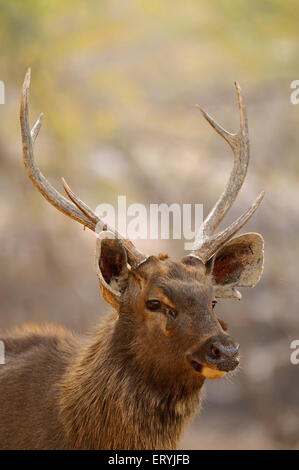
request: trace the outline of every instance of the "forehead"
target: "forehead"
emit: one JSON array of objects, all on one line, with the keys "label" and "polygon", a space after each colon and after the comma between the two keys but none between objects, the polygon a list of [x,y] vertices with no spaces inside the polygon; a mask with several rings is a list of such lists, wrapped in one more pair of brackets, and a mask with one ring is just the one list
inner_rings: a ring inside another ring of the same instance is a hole
[{"label": "forehead", "polygon": [[213,295],[213,289],[209,278],[206,274],[204,266],[186,264],[182,262],[177,262],[167,259],[162,261],[153,260],[153,263],[149,262],[146,267],[146,276],[148,280],[148,295],[154,295],[165,296],[173,302],[177,303],[181,301],[204,302],[210,300]]}]

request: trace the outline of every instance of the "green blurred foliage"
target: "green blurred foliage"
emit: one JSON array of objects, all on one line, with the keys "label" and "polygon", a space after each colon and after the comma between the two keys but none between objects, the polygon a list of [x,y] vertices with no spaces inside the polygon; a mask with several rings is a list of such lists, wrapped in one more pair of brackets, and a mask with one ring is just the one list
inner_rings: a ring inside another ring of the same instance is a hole
[{"label": "green blurred foliage", "polygon": [[245,2],[240,0],[221,0],[206,2],[201,0],[175,1],[134,0],[130,1],[100,0],[76,1],[16,0],[0,2],[0,47],[2,79],[10,84],[19,85],[27,67],[32,66],[34,90],[33,101],[46,111],[47,127],[63,145],[71,137],[75,146],[87,146],[94,142],[95,136],[108,141],[115,139],[123,129],[129,112],[132,133],[144,110],[153,106],[158,99],[178,105],[186,94],[194,92],[194,84],[212,80],[216,84],[221,80],[231,80],[237,78],[241,81],[260,80],[261,76],[278,80],[296,73],[299,63],[297,32],[299,7],[298,2],[291,0],[285,2],[270,0]]}]

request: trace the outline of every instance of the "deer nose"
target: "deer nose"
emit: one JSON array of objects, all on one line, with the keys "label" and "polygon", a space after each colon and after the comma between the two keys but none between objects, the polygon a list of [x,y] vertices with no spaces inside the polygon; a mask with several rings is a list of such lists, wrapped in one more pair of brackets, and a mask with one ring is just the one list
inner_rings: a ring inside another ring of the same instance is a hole
[{"label": "deer nose", "polygon": [[220,370],[226,371],[230,371],[236,368],[239,364],[239,344],[234,342],[229,336],[225,335],[218,335],[220,336],[209,341],[206,345],[206,362]]}]

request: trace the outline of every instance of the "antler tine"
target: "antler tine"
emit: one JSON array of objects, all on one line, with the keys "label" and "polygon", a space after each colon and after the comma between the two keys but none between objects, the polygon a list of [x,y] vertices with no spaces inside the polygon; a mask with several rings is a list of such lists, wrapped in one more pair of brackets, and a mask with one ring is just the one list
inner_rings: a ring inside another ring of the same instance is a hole
[{"label": "antler tine", "polygon": [[96,232],[104,231],[108,231],[113,233],[116,238],[120,239],[127,252],[129,261],[132,266],[135,266],[146,259],[146,256],[141,253],[134,245],[130,240],[124,238],[115,230],[110,227],[101,220],[83,201],[79,199],[71,189],[66,182],[64,178],[62,178],[62,183],[64,188],[66,192],[69,197],[73,202],[88,218],[96,224]]},{"label": "antler tine", "polygon": [[194,252],[205,264],[215,253],[222,246],[236,233],[242,228],[254,213],[264,197],[264,192],[261,193],[251,207],[246,211],[234,222],[219,234],[213,235],[215,230],[235,200],[238,194],[246,176],[249,159],[249,148],[248,127],[246,107],[244,102],[239,84],[235,81],[240,117],[240,128],[237,134],[230,133],[223,128],[210,116],[201,108],[197,106],[200,110],[205,118],[216,131],[228,142],[234,153],[234,164],[228,182],[224,191],[211,211],[201,226],[194,245]]},{"label": "antler tine", "polygon": [[43,113],[41,113],[38,119],[34,125],[30,133],[31,134],[32,142],[34,143],[39,133],[40,129],[42,125],[43,115]]},{"label": "antler tine", "polygon": [[42,115],[41,115],[30,132],[29,115],[29,89],[31,72],[29,68],[25,76],[22,90],[20,115],[23,149],[23,159],[28,176],[39,191],[50,203],[60,211],[94,231],[95,229],[95,224],[70,201],[60,194],[48,181],[41,172],[34,159],[33,146],[42,124]]},{"label": "antler tine", "polygon": [[199,248],[195,247],[196,255],[205,263],[234,235],[243,227],[252,216],[256,210],[259,206],[264,196],[264,191],[262,191],[258,197],[249,209],[242,214],[238,219],[231,224],[226,229],[204,241],[204,242]]},{"label": "antler tine", "polygon": [[249,146],[248,131],[246,107],[243,100],[239,84],[235,82],[236,91],[237,93],[240,116],[240,129],[238,133],[234,134],[228,132],[221,126],[199,106],[197,105],[204,117],[217,132],[220,135],[226,140],[232,149],[234,154],[234,164],[228,182],[224,191],[211,211],[203,223],[196,238],[197,245],[200,246],[211,236],[230,208],[235,200],[243,183],[246,175],[249,159]]},{"label": "antler tine", "polygon": [[80,210],[84,214],[96,225],[100,222],[100,218],[82,201],[78,198],[68,185],[63,177],[60,179],[62,180],[62,184],[66,193],[70,199]]},{"label": "antler tine", "polygon": [[62,177],[62,183],[70,201],[58,192],[49,182],[41,172],[34,159],[33,147],[40,130],[42,124],[43,114],[41,114],[31,130],[29,122],[29,91],[31,74],[30,67],[25,76],[22,90],[20,115],[23,149],[23,159],[28,176],[39,191],[53,206],[66,215],[79,222],[93,231],[108,230],[112,232],[117,238],[121,239],[123,245],[127,252],[129,261],[131,266],[135,266],[146,259],[145,255],[138,251],[131,241],[123,238],[117,232],[106,225],[102,221],[84,202],[80,200],[70,188]]}]

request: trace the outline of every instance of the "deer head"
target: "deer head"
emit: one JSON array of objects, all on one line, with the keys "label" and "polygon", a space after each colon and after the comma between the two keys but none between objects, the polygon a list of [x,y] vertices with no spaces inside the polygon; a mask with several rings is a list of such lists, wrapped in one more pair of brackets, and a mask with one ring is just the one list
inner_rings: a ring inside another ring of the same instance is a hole
[{"label": "deer head", "polygon": [[160,370],[164,369],[170,374],[197,377],[217,378],[234,369],[239,363],[238,346],[228,334],[226,324],[215,315],[214,308],[217,298],[241,298],[238,287],[254,287],[260,278],[263,270],[263,237],[255,232],[232,238],[246,223],[258,207],[263,197],[262,192],[252,206],[224,230],[215,234],[215,230],[235,200],[245,178],[249,159],[249,147],[246,109],[242,97],[240,87],[236,84],[240,116],[240,131],[235,134],[229,133],[214,121],[205,111],[198,107],[205,118],[218,133],[228,142],[234,153],[234,164],[229,180],[223,193],[203,223],[197,236],[193,251],[178,262],[170,260],[167,255],[146,256],[138,251],[131,241],[123,238],[113,229],[109,227],[83,202],[73,192],[63,178],[63,186],[69,199],[61,195],[45,178],[35,163],[33,148],[42,123],[42,114],[30,131],[28,105],[30,74],[28,69],[23,85],[20,114],[23,146],[23,158],[28,175],[41,194],[57,209],[97,233],[95,264],[103,298],[119,313],[119,320],[138,330],[131,347],[133,354],[142,361],[148,355],[159,364]]}]

